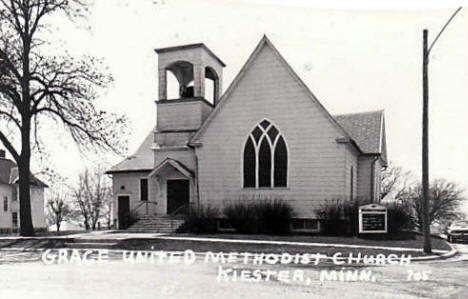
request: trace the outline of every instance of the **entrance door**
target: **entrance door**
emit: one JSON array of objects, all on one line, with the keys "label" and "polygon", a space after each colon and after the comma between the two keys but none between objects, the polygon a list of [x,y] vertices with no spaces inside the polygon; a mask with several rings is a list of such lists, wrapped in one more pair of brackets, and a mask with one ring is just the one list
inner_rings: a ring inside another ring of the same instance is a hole
[{"label": "entrance door", "polygon": [[130,212],[129,205],[129,196],[118,196],[118,217],[119,229],[126,229],[128,228],[129,212]]},{"label": "entrance door", "polygon": [[[167,214],[171,214],[175,211],[178,210],[176,214],[186,213],[188,210],[189,199],[190,193],[189,188],[189,180],[167,180]],[[187,208],[180,208],[184,206]]]}]

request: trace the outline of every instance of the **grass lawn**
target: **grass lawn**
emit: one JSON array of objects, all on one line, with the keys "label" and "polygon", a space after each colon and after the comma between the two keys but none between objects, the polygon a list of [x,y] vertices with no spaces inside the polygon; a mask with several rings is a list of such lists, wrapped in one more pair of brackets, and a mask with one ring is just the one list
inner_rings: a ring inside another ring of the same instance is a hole
[{"label": "grass lawn", "polygon": [[208,242],[196,241],[176,240],[158,239],[160,240],[149,239],[145,240],[139,239],[129,239],[120,241],[117,247],[121,249],[132,250],[152,250],[175,251],[182,251],[190,249],[196,252],[207,252],[207,251],[228,253],[229,252],[241,252],[264,253],[288,253],[292,254],[301,253],[308,253],[312,254],[317,253],[323,254],[331,256],[339,251],[343,256],[347,256],[351,253],[356,256],[359,252],[363,255],[389,254],[394,253],[399,256],[402,254],[414,256],[424,256],[424,253],[417,251],[407,251],[403,252],[399,251],[386,250],[361,248],[358,249],[354,248],[320,247],[311,247],[292,245],[251,244],[247,243]]},{"label": "grass lawn", "polygon": [[[283,236],[263,235],[247,235],[230,233],[218,234],[208,234],[204,235],[190,234],[174,234],[171,236],[186,237],[200,237],[207,238],[230,239],[264,240],[278,241],[301,242],[319,243],[338,244],[363,245],[372,246],[397,247],[410,248],[422,248],[423,242],[423,237],[421,234],[412,232],[405,232],[396,234],[383,236],[370,237],[340,236],[308,235],[287,235]],[[437,237],[432,237],[432,248],[440,250],[451,250],[450,246],[442,239]]]},{"label": "grass lawn", "polygon": [[[388,247],[422,248],[423,240],[420,234],[407,232],[396,235],[387,236],[385,240],[380,237],[368,238],[343,236],[303,235],[278,236],[264,235],[220,234],[201,235],[191,234],[173,234],[168,236],[187,237],[195,237],[219,239],[254,240],[262,240],[319,243],[324,243],[323,246],[316,246],[261,244],[221,242],[148,238],[134,238],[114,240],[116,244],[112,245],[112,249],[135,250],[149,250],[182,251],[189,249],[198,252],[242,252],[265,253],[319,253],[330,256],[340,251],[345,256],[351,254],[373,255],[381,253],[387,255],[391,253],[419,256],[425,255],[420,251],[402,251],[365,248],[346,248],[329,246],[325,244],[362,245]],[[51,237],[46,239],[29,239],[7,240],[0,240],[0,248],[27,248],[31,249],[52,248],[64,248],[66,244],[76,242],[72,238],[68,239]],[[432,237],[432,249],[447,250],[451,249],[443,239]],[[93,239],[93,242],[105,241],[110,238],[108,234],[101,239]],[[86,239],[81,242],[88,242]]]},{"label": "grass lawn", "polygon": [[[340,251],[344,256],[350,253],[372,254],[407,253],[413,256],[422,256],[424,253],[417,251],[406,252],[376,249],[360,248],[343,248],[327,246],[319,247],[313,246],[287,245],[257,244],[220,242],[207,242],[186,240],[148,239],[144,240],[140,239],[129,239],[120,241],[118,247],[126,249],[171,250],[182,251],[188,249],[201,252],[209,251],[236,252],[246,252],[283,253],[283,252],[294,253],[320,253],[330,255]],[[385,240],[377,238],[365,238],[338,236],[323,236],[319,235],[311,236],[302,235],[284,236],[254,235],[228,234],[214,234],[206,235],[184,234],[175,234],[170,236],[185,237],[196,237],[222,239],[261,240],[300,242],[340,244],[413,248],[422,248],[423,240],[421,235],[414,233],[402,233],[404,234],[394,235]],[[445,250],[452,250],[443,239],[432,237],[432,249]]]}]

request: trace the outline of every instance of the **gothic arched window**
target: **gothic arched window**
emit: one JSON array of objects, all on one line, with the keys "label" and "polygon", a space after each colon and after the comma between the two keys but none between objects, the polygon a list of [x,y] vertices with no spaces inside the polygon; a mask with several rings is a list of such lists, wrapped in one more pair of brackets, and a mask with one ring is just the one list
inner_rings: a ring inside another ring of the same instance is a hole
[{"label": "gothic arched window", "polygon": [[287,187],[288,153],[286,143],[282,135],[276,126],[267,120],[263,120],[251,132],[245,144],[243,158],[243,178],[244,188],[253,187],[253,188],[266,187]]}]

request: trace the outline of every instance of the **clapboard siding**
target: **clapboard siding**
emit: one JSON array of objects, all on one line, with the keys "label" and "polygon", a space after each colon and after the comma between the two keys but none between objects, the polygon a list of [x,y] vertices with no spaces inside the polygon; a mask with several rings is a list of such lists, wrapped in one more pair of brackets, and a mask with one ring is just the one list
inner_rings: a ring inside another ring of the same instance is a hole
[{"label": "clapboard siding", "polygon": [[[292,201],[297,217],[314,217],[314,211],[322,200],[340,198],[346,195],[346,179],[345,170],[348,165],[356,164],[355,154],[348,151],[349,145],[339,144],[334,140],[342,134],[321,109],[289,72],[269,46],[263,46],[258,55],[230,95],[206,128],[200,139],[202,146],[195,150],[199,160],[199,176],[200,198],[203,203],[221,205],[226,201],[258,195],[281,198]],[[288,187],[276,189],[242,189],[242,161],[243,147],[247,137],[253,128],[265,117],[277,126],[283,135],[288,145],[289,170],[288,175]]]},{"label": "clapboard siding", "polygon": [[[358,197],[365,199],[372,199],[379,200],[380,196],[380,178],[382,166],[380,159],[379,159],[374,162],[377,156],[370,155],[368,156],[362,156],[359,158],[358,175]],[[371,176],[374,175],[374,177]]]},{"label": "clapboard siding", "polygon": [[205,102],[201,100],[195,101],[161,103],[157,102],[157,131],[190,130],[197,130],[202,123],[206,114],[206,109],[211,109],[203,106],[209,106]]},{"label": "clapboard siding", "polygon": [[180,162],[186,167],[194,173],[196,169],[194,152],[193,149],[187,148],[176,149],[172,149],[168,148],[169,149],[164,149],[156,150],[154,158],[155,162],[155,166],[158,166],[160,163],[169,158]]},{"label": "clapboard siding", "polygon": [[[129,173],[119,173],[113,174],[113,192],[115,199],[115,203],[113,207],[114,211],[113,212],[114,218],[117,218],[118,212],[118,196],[129,196],[130,200],[129,204],[130,206],[130,211],[134,210],[141,203],[140,198],[140,178],[147,178],[149,172],[131,172]],[[154,201],[154,194],[150,191],[148,195],[150,201]],[[140,209],[135,211],[138,214],[144,212],[145,207],[141,207]],[[151,205],[149,208],[151,213],[155,212],[155,206]],[[149,179],[149,189],[151,190],[153,181]]]},{"label": "clapboard siding", "polygon": [[380,195],[381,187],[380,183],[381,181],[381,177],[382,167],[383,167],[381,159],[380,159],[376,161],[375,166],[375,174],[374,172],[375,178],[374,176],[375,184],[375,197],[374,197],[378,203],[381,200]]},{"label": "clapboard siding", "polygon": [[[357,194],[357,190],[358,156],[359,154],[356,149],[352,148],[348,146],[345,151],[345,157],[346,163],[344,175],[345,185],[345,190],[344,199],[352,199],[356,198]],[[350,174],[353,172],[353,175]],[[351,187],[352,184],[352,189]]]}]

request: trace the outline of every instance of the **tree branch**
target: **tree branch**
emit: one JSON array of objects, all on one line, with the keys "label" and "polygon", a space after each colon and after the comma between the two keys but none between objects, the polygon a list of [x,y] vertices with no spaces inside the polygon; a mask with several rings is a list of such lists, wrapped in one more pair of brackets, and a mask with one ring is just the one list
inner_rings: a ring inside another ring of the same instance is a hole
[{"label": "tree branch", "polygon": [[10,142],[4,134],[0,131],[0,140],[13,157],[16,162],[19,163],[20,159],[20,157],[18,153]]}]

